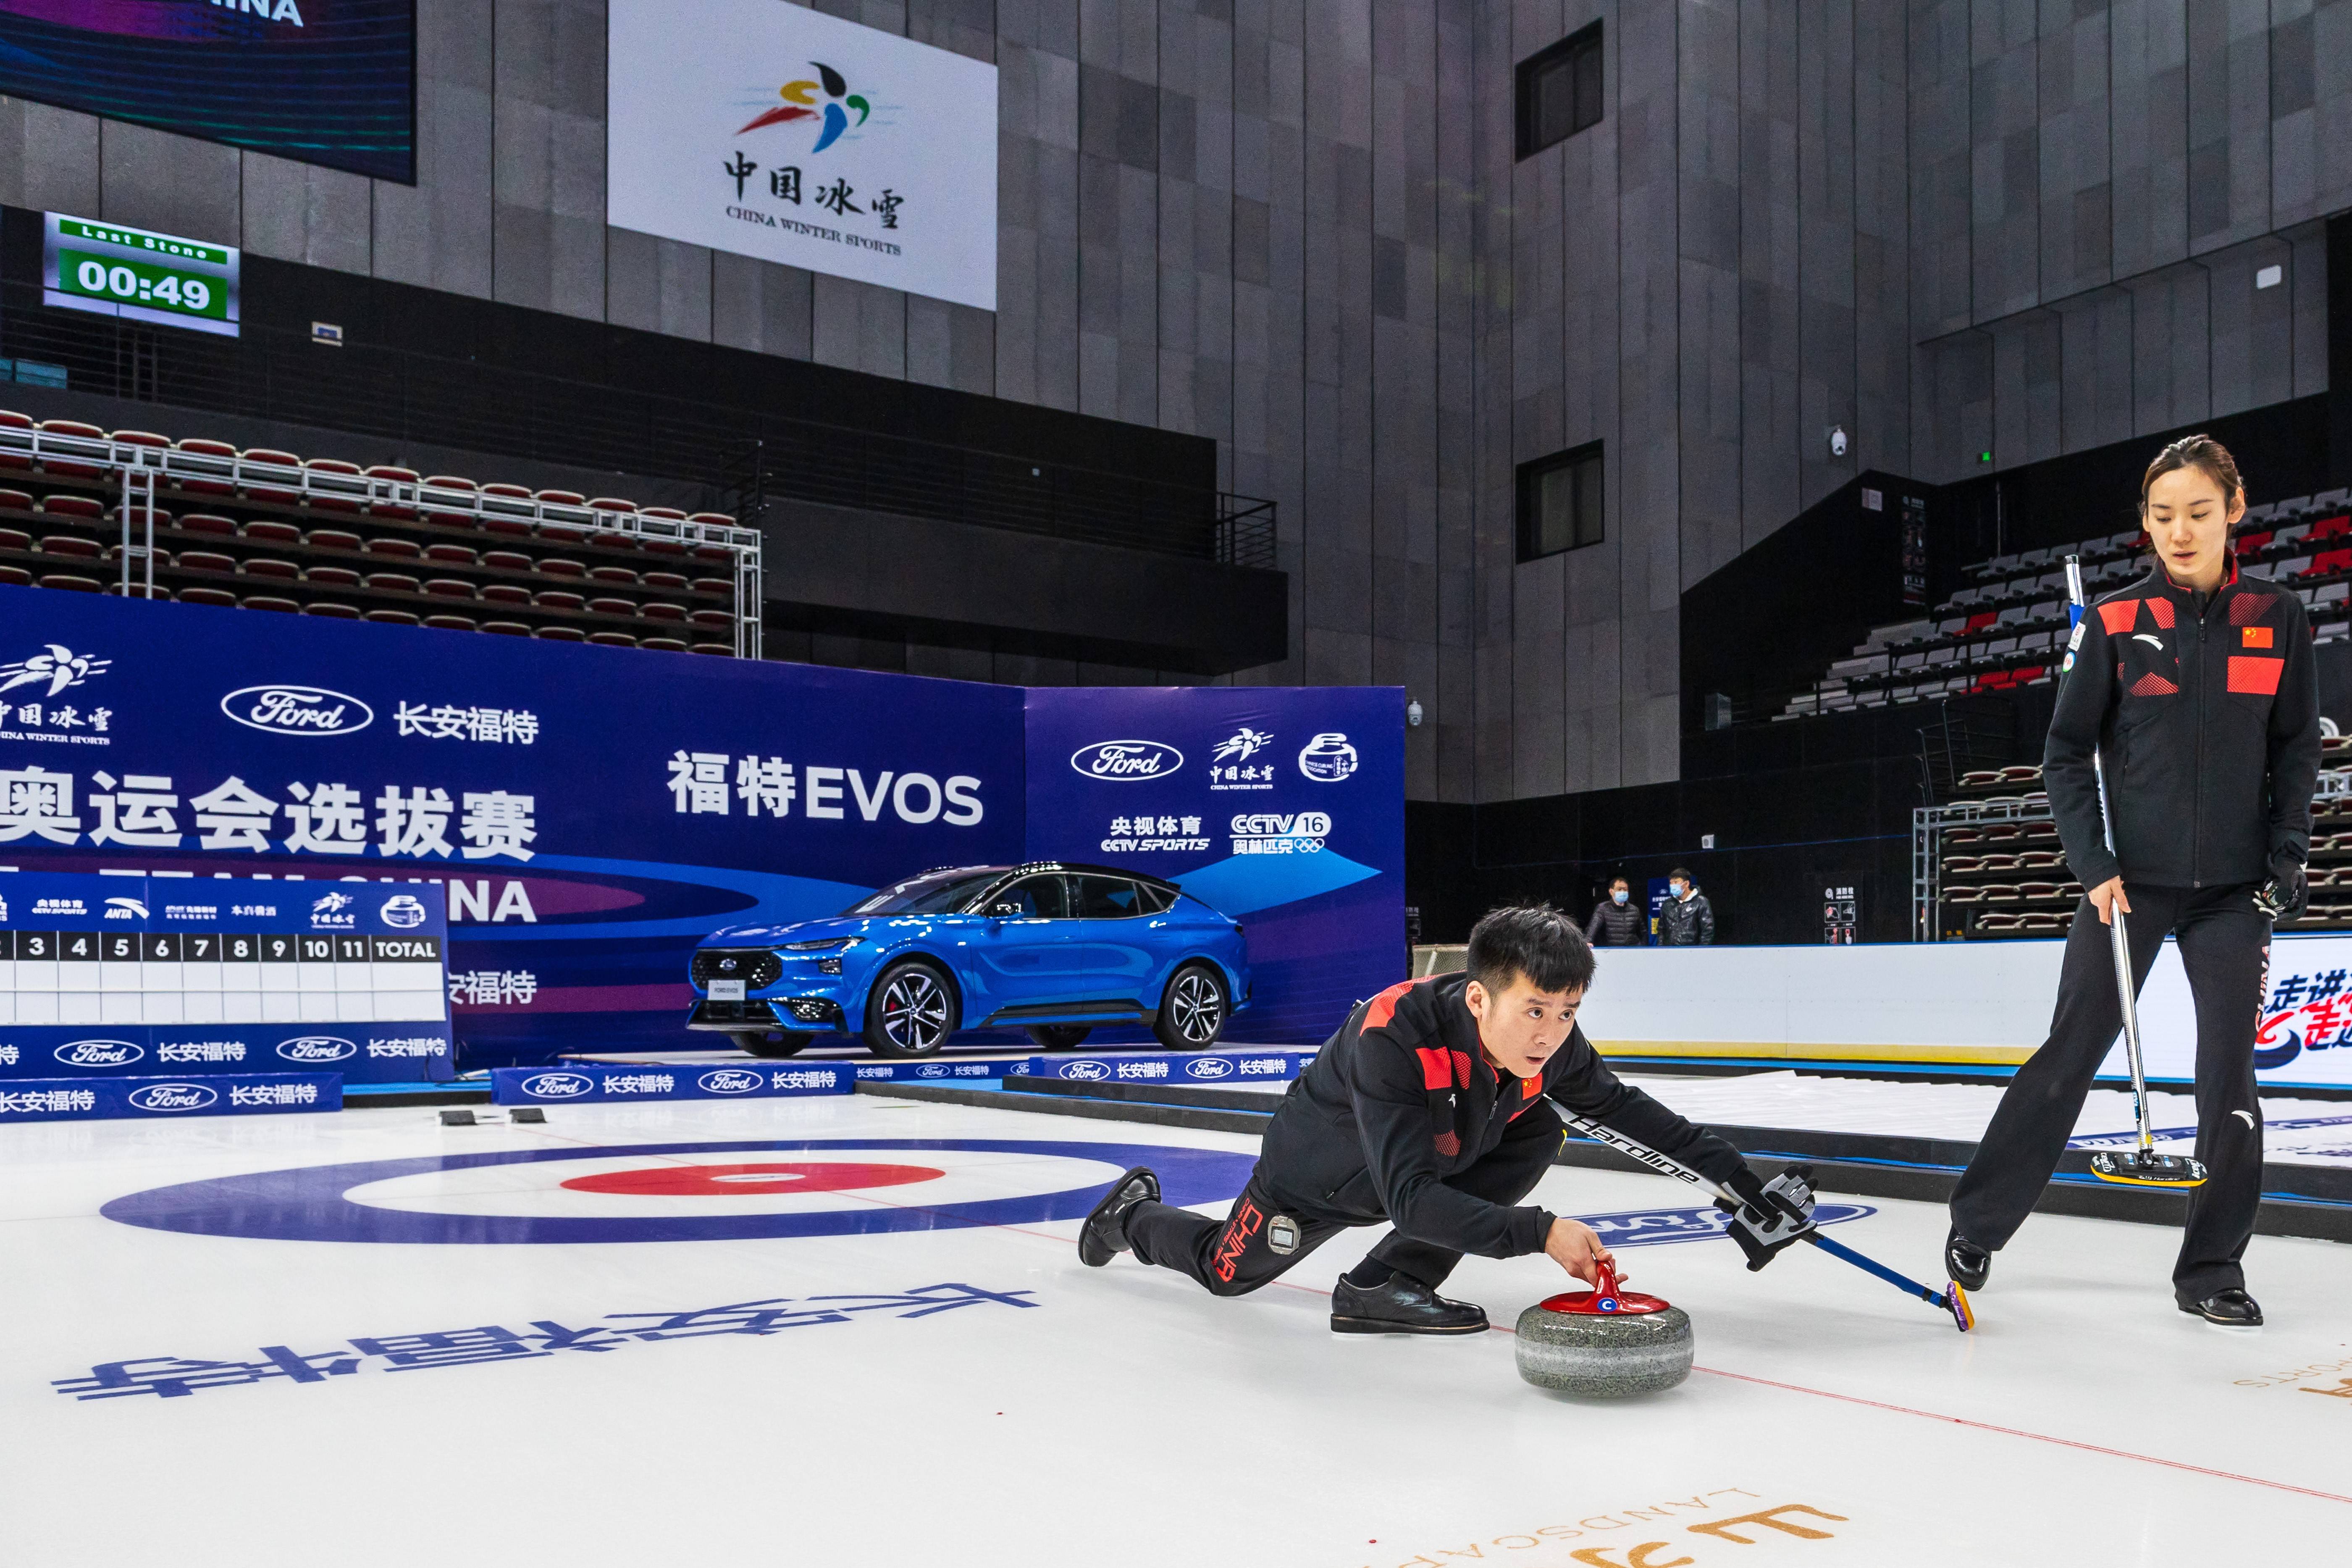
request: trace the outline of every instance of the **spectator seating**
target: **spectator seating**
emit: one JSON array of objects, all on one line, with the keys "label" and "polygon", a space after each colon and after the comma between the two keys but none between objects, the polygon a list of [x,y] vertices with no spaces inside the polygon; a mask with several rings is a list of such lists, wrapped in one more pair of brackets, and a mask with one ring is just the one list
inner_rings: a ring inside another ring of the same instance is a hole
[{"label": "spectator seating", "polygon": [[[143,493],[125,498],[122,475],[134,458],[152,478],[153,596],[199,605],[620,647],[734,655],[738,560],[748,554],[756,568],[759,538],[725,515],[640,506],[634,501],[375,465],[142,432],[0,413],[0,585],[107,594],[121,592],[121,546],[127,520],[132,544],[146,546],[152,510]],[[144,595],[145,568],[134,558],[132,595]]]},{"label": "spectator seating", "polygon": [[[1782,721],[2046,684],[2062,660],[2069,625],[2064,563],[2069,554],[2080,558],[2086,595],[2094,599],[2137,578],[2147,569],[2140,530],[2127,530],[2111,535],[1997,557],[1963,569],[1969,585],[1918,619],[1877,628],[1846,658],[1834,662],[1810,690],[1792,697],[1776,718]],[[2317,641],[2352,637],[2352,492],[2340,489],[2249,508],[2234,541],[2240,569],[2291,586],[2310,608]]]}]

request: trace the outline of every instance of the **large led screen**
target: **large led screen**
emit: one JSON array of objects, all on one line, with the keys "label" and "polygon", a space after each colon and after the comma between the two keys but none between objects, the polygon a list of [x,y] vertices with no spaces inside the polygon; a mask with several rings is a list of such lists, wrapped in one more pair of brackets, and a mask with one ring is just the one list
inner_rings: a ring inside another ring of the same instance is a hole
[{"label": "large led screen", "polygon": [[415,183],[414,75],[415,0],[0,0],[0,92],[400,183]]}]

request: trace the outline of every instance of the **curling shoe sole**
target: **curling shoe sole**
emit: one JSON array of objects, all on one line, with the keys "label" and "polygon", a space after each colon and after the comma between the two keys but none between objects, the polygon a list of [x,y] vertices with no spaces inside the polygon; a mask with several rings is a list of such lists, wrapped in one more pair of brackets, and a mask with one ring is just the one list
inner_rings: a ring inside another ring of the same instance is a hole
[{"label": "curling shoe sole", "polygon": [[1127,1215],[1139,1203],[1160,1200],[1160,1189],[1156,1173],[1147,1167],[1133,1167],[1123,1173],[1086,1218],[1076,1241],[1080,1261],[1087,1267],[1103,1268],[1115,1255],[1130,1249],[1124,1227]]}]

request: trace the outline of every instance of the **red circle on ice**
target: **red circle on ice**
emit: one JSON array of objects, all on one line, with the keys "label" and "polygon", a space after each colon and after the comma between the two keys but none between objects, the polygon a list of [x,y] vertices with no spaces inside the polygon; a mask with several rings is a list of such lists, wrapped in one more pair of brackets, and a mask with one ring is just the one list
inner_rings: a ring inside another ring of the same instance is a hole
[{"label": "red circle on ice", "polygon": [[723,1196],[835,1192],[900,1185],[942,1178],[943,1170],[915,1165],[836,1162],[800,1162],[796,1163],[670,1165],[587,1174],[561,1183],[568,1190],[610,1194],[656,1196]]}]

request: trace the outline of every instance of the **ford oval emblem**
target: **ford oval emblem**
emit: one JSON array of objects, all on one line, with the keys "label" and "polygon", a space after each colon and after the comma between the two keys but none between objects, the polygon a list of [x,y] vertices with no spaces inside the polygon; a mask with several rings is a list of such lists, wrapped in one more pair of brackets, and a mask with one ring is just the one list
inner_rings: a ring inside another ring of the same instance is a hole
[{"label": "ford oval emblem", "polygon": [[131,1042],[109,1039],[85,1039],[68,1043],[56,1048],[52,1055],[63,1065],[80,1068],[106,1068],[124,1066],[141,1059],[145,1054],[143,1047]]},{"label": "ford oval emblem", "polygon": [[564,1072],[542,1072],[522,1079],[520,1087],[524,1092],[536,1098],[551,1099],[568,1099],[590,1092],[594,1086],[593,1080],[583,1075]]},{"label": "ford oval emblem", "polygon": [[303,1037],[281,1042],[276,1048],[277,1054],[287,1060],[300,1062],[328,1062],[342,1060],[356,1055],[358,1047],[352,1041],[336,1037]]},{"label": "ford oval emblem", "polygon": [[369,726],[374,716],[371,707],[360,700],[330,689],[303,686],[273,684],[243,688],[226,694],[219,704],[224,714],[244,726],[273,734],[301,736],[331,736],[353,733]]},{"label": "ford oval emblem", "polygon": [[724,1068],[705,1073],[697,1079],[698,1085],[706,1091],[716,1094],[731,1095],[750,1093],[762,1086],[763,1079],[760,1073],[740,1069]]},{"label": "ford oval emblem", "polygon": [[1105,1080],[1111,1077],[1111,1070],[1106,1062],[1091,1059],[1078,1059],[1063,1064],[1059,1076],[1065,1079],[1090,1081]]},{"label": "ford oval emblem", "polygon": [[131,1092],[127,1098],[129,1104],[141,1110],[153,1112],[178,1112],[203,1110],[215,1104],[219,1097],[215,1090],[207,1086],[181,1082],[152,1083]]},{"label": "ford oval emblem", "polygon": [[1222,1079],[1231,1075],[1234,1070],[1232,1063],[1223,1058],[1199,1058],[1186,1064],[1185,1070],[1188,1076],[1203,1079]]},{"label": "ford oval emblem", "polygon": [[1098,780],[1126,782],[1166,778],[1181,769],[1185,758],[1175,747],[1156,742],[1140,740],[1118,740],[1096,743],[1077,750],[1070,758],[1073,769],[1085,776]]}]

